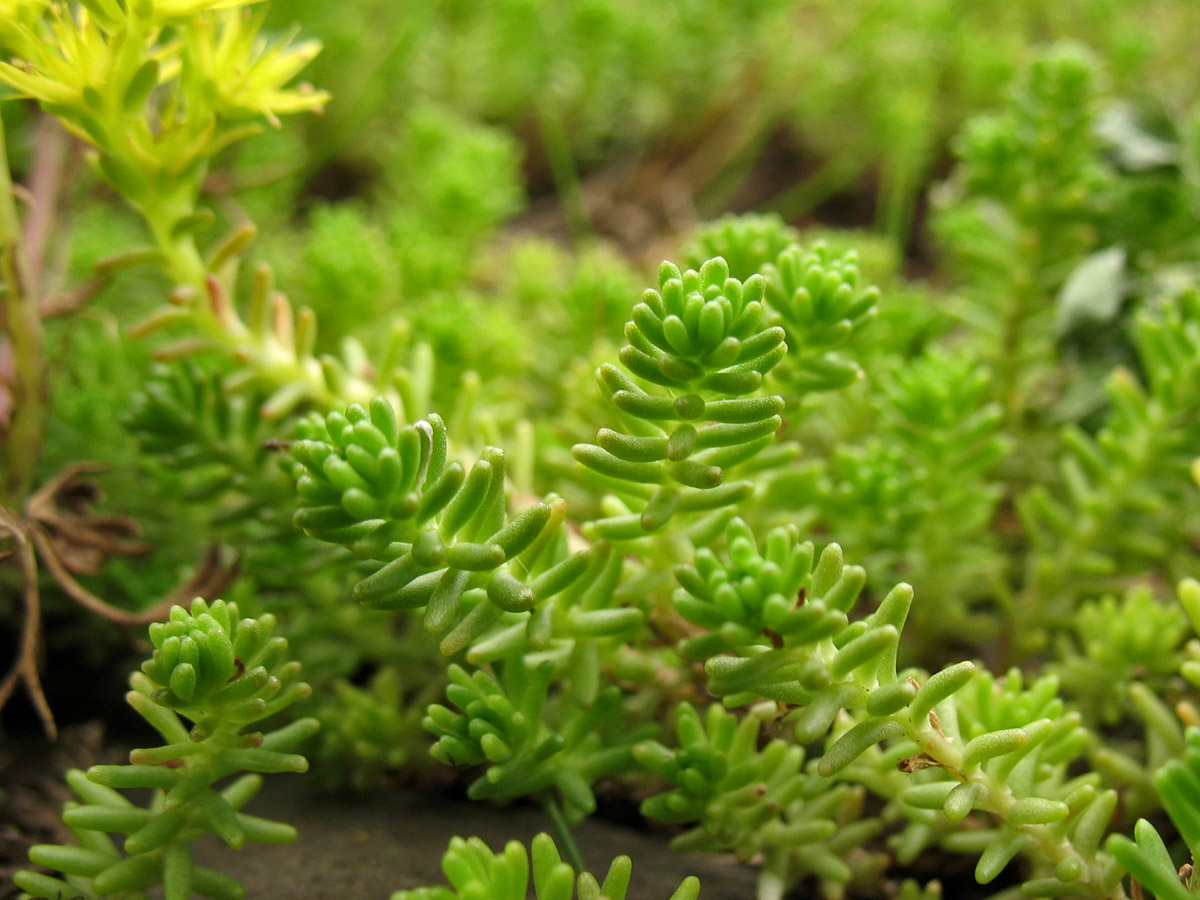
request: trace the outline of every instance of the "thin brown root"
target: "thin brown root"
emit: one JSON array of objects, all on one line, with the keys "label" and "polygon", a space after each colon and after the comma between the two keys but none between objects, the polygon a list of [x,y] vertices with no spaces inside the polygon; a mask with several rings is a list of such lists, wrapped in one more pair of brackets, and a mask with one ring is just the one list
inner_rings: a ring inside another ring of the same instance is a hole
[{"label": "thin brown root", "polygon": [[7,510],[0,507],[0,522],[10,533],[16,545],[15,554],[19,560],[22,572],[24,616],[20,648],[17,658],[0,683],[0,709],[4,706],[14,693],[18,684],[22,682],[50,740],[57,739],[57,727],[41,683],[39,668],[39,653],[41,645],[41,620],[36,561],[33,548],[17,519]]},{"label": "thin brown root", "polygon": [[138,612],[122,610],[107,603],[78,582],[63,563],[49,535],[43,527],[35,523],[31,526],[30,533],[45,566],[55,580],[69,596],[86,609],[116,624],[134,627],[140,627],[164,618],[174,605],[186,606],[197,596],[212,597],[224,591],[237,575],[241,560],[235,560],[229,565],[222,564],[220,547],[212,546],[193,575],[148,609]]}]

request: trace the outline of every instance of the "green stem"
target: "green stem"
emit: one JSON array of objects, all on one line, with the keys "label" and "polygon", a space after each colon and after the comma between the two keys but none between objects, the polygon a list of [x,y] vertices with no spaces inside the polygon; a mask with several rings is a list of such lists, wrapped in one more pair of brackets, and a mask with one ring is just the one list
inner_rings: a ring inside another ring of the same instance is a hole
[{"label": "green stem", "polygon": [[145,207],[142,212],[153,234],[159,250],[163,255],[167,274],[176,284],[184,284],[203,289],[207,269],[190,233],[179,236],[172,236],[171,231],[173,225],[196,208],[196,203],[185,200],[169,202]]},{"label": "green stem", "polygon": [[[1077,860],[1084,874],[1074,883],[1078,889],[1073,895],[1108,900],[1108,893],[1105,889],[1104,861],[1096,856],[1089,858],[1079,853],[1069,839],[1063,835],[1058,824],[1014,824],[1008,821],[1018,800],[1009,784],[990,776],[983,766],[976,764],[968,769],[964,769],[962,748],[934,729],[917,727],[903,712],[893,717],[909,731],[908,737],[927,755],[955,777],[966,783],[977,783],[982,789],[975,808],[990,811],[1011,828],[1023,833],[1032,839],[1032,848],[1046,861],[1056,864],[1068,859]],[[1124,893],[1118,888],[1115,896],[1123,899]]]},{"label": "green stem", "polygon": [[1021,259],[1010,286],[1011,296],[1002,321],[1002,335],[993,364],[998,378],[998,398],[1004,410],[1009,430],[1017,438],[1029,432],[1026,420],[1029,404],[1030,374],[1038,365],[1044,366],[1050,345],[1031,325],[1039,309],[1046,309],[1049,302],[1041,285],[1041,273],[1045,267],[1043,235],[1035,229],[1028,227],[1022,240]]},{"label": "green stem", "polygon": [[413,57],[417,36],[428,33],[431,7],[413,5],[406,9],[405,25],[395,27],[381,45],[364,55],[373,62],[358,74],[353,84],[346,84],[339,89],[332,85],[338,100],[336,106],[337,112],[326,116],[319,127],[308,129],[309,144],[304,159],[291,174],[306,183],[346,148],[348,144],[384,115],[381,109],[388,100],[388,94],[376,89],[382,81],[390,81],[407,71]]},{"label": "green stem", "polygon": [[847,187],[865,171],[867,163],[859,159],[847,156],[832,159],[817,170],[773,198],[762,207],[766,211],[774,211],[787,221],[794,221],[812,212],[816,207]]},{"label": "green stem", "polygon": [[[1106,479],[1077,512],[1072,528],[1054,548],[1031,556],[1025,612],[1022,617],[1024,633],[1032,633],[1031,624],[1054,628],[1068,628],[1076,611],[1080,594],[1080,584],[1087,585],[1086,558],[1105,551],[1105,541],[1112,533],[1113,525],[1128,508],[1128,499],[1148,473],[1167,466],[1169,461],[1161,459],[1161,450],[1155,436],[1176,434],[1180,427],[1160,404],[1151,400],[1146,405],[1140,433],[1121,435],[1125,455],[1112,463]],[[1111,378],[1129,380],[1133,377],[1126,369],[1118,369]],[[1101,584],[1093,592],[1101,594]]]},{"label": "green stem", "polygon": [[572,151],[559,113],[553,100],[548,100],[539,105],[538,116],[542,139],[553,180],[565,213],[570,233],[576,243],[584,242],[591,236],[593,229]]},{"label": "green stem", "polygon": [[26,294],[30,282],[23,254],[20,220],[17,213],[7,155],[3,123],[0,119],[0,275],[5,289],[0,317],[12,354],[14,374],[11,416],[2,452],[5,474],[3,487],[5,500],[17,509],[31,486],[40,458],[47,416],[48,388],[48,368],[45,350],[45,339],[36,297]]},{"label": "green stem", "polygon": [[547,816],[558,843],[563,850],[569,862],[576,871],[576,876],[588,870],[563,814],[559,803],[550,790],[544,790],[539,795],[539,799]]},{"label": "green stem", "polygon": [[[176,194],[138,208],[150,228],[163,259],[163,269],[173,283],[196,289],[199,299],[191,306],[192,324],[214,346],[237,360],[260,379],[280,392],[290,392],[319,408],[327,410],[355,402],[366,404],[377,391],[376,387],[354,373],[343,372],[341,391],[331,385],[317,360],[290,344],[291,336],[283,337],[277,329],[264,334],[249,327],[239,318],[231,305],[224,315],[218,314],[205,299],[208,295],[208,267],[190,232],[178,236],[173,233],[173,225],[196,210],[197,202],[189,185]],[[224,290],[232,292],[234,286],[225,283]],[[286,316],[292,315],[289,305]],[[284,333],[294,330],[292,325]]]}]

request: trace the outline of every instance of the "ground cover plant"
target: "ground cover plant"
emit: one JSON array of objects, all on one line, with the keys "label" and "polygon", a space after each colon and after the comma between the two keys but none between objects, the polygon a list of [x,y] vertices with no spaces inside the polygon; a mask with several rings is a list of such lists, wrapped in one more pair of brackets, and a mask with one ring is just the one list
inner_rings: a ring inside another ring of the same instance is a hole
[{"label": "ground cover plant", "polygon": [[[607,793],[632,798],[678,849],[725,854],[755,868],[758,896],[1189,898],[1200,892],[1191,868],[1200,846],[1200,291],[1200,103],[1183,71],[1198,12],[1189,2],[1031,3],[680,3],[469,3],[264,5],[243,0],[0,0],[0,612],[12,661],[0,678],[5,740],[92,714],[128,682],[136,746],[127,763],[71,770],[61,828],[2,870],[29,897],[244,897],[236,879],[193,860],[192,844],[212,834],[236,851],[295,838],[293,827],[251,813],[264,775],[304,771],[331,791],[371,790],[400,773],[445,764],[476,802],[540,804],[552,835],[492,848],[467,832],[445,851],[447,886],[398,890],[397,900],[625,898],[631,860],[590,875],[571,834]],[[672,897],[706,896],[692,877]]]}]

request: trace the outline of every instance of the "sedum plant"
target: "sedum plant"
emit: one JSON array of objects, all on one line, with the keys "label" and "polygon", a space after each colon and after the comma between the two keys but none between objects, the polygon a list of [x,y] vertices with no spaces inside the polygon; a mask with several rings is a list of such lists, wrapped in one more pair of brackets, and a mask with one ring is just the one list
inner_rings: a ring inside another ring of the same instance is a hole
[{"label": "sedum plant", "polygon": [[[452,840],[443,858],[443,869],[452,886],[397,891],[392,896],[393,900],[458,900],[470,897],[494,897],[498,900],[523,900],[528,894],[531,870],[534,896],[539,900],[601,900],[626,900],[632,864],[628,856],[614,859],[602,883],[588,871],[576,872],[563,861],[551,836],[542,832],[532,840],[532,866],[529,853],[520,842],[510,841],[501,853],[495,853],[479,838]],[[699,881],[689,876],[671,895],[670,900],[695,900],[699,895]]]},{"label": "sedum plant", "polygon": [[634,749],[639,761],[673,787],[642,802],[642,813],[655,820],[673,824],[696,824],[672,840],[674,849],[734,853],[744,861],[761,855],[763,861],[759,879],[759,896],[780,896],[787,887],[805,877],[818,876],[826,893],[839,896],[854,879],[865,884],[886,866],[886,857],[875,852],[852,855],[880,833],[884,823],[877,817],[864,815],[865,790],[849,784],[833,784],[818,773],[805,769],[805,749],[778,737],[760,747],[762,726],[771,719],[769,710],[754,711],[741,720],[718,704],[709,705],[703,722],[692,705],[680,704],[675,713],[676,749],[651,740]]},{"label": "sedum plant", "polygon": [[[306,759],[293,751],[317,730],[317,720],[303,717],[267,732],[246,730],[308,695],[309,686],[298,680],[299,664],[287,661],[287,640],[273,635],[274,617],[240,619],[237,604],[197,599],[189,611],[175,606],[167,620],[149,627],[155,653],[132,677],[128,703],[163,737],[163,745],[131,751],[129,765],[100,765],[67,773],[67,781],[78,799],[64,809],[63,820],[77,838],[78,845],[37,845],[30,849],[30,861],[63,872],[62,879],[28,871],[16,874],[17,886],[35,895],[146,897],[148,888],[161,885],[164,897],[174,900],[200,896],[234,900],[245,896],[245,889],[232,877],[193,862],[189,846],[204,835],[215,834],[231,848],[240,849],[248,842],[289,842],[297,836],[292,826],[240,812],[261,787],[263,773],[307,771]],[[142,807],[130,801],[121,790],[148,789],[150,798]]]},{"label": "sedum plant", "polygon": [[[754,457],[769,445],[781,421],[782,397],[750,396],[786,352],[782,327],[765,327],[763,301],[765,282],[755,275],[744,284],[730,277],[724,259],[718,256],[686,274],[667,262],[659,271],[659,291],[647,290],[625,330],[628,342],[620,353],[621,362],[633,375],[667,390],[649,393],[611,364],[598,370],[602,388],[630,424],[632,435],[605,428],[597,434],[597,444],[578,444],[572,450],[574,457],[618,489],[615,506],[625,514],[608,516],[591,525],[594,536],[626,540],[663,528],[677,512],[705,512],[731,505],[754,490],[751,482],[725,482],[725,470]],[[697,429],[693,421],[708,421]]]},{"label": "sedum plant", "polygon": [[[1158,190],[1174,221],[1194,222],[1194,147],[1177,128],[1172,172],[1153,182],[1130,161],[1168,152],[1140,132],[1112,148],[1099,63],[1077,46],[1052,47],[1029,65],[1002,110],[969,121],[934,220],[949,262],[929,285],[874,271],[840,241],[816,242],[772,215],[726,218],[702,229],[638,298],[630,268],[593,246],[577,252],[497,239],[496,228],[521,205],[516,138],[495,124],[526,104],[574,242],[597,227],[579,167],[611,134],[592,117],[633,97],[648,134],[658,114],[642,89],[597,87],[603,60],[578,47],[565,69],[540,55],[509,78],[473,77],[502,48],[581,33],[649,62],[709,60],[730,36],[705,38],[706,3],[645,24],[600,1],[552,17],[538,4],[503,4],[465,25],[451,9],[417,10],[378,65],[408,86],[445,71],[457,108],[414,102],[394,132],[364,130],[390,168],[364,206],[313,207],[310,230],[278,220],[267,250],[315,309],[293,307],[266,265],[246,265],[257,231],[220,187],[255,159],[228,160],[263,119],[322,109],[326,94],[292,82],[318,45],[268,33],[265,7],[239,0],[17,1],[2,7],[0,82],[80,143],[95,177],[140,219],[147,242],[88,265],[85,283],[60,296],[50,289],[39,214],[18,213],[4,130],[0,137],[0,271],[5,328],[2,535],[22,610],[19,658],[0,684],[0,702],[23,684],[50,732],[55,727],[37,667],[43,590],[125,626],[148,624],[155,654],[133,677],[129,702],[166,743],[134,751],[130,763],[67,776],[77,797],[62,814],[79,845],[38,845],[18,882],[31,895],[241,897],[233,879],[192,863],[189,845],[209,833],[231,846],[291,838],[291,828],[243,813],[264,772],[305,770],[298,748],[318,727],[310,717],[249,731],[307,694],[278,625],[314,674],[328,727],[315,747],[326,783],[367,789],[429,744],[433,759],[459,770],[472,800],[538,800],[568,862],[546,834],[495,853],[477,839],[454,839],[443,863],[451,887],[399,891],[400,900],[526,896],[588,900],[626,897],[630,862],[619,858],[602,881],[586,872],[571,829],[597,810],[601,782],[639,793],[642,814],[675,829],[674,847],[729,854],[758,867],[758,895],[941,897],[942,885],[913,878],[946,857],[964,857],[977,882],[1034,897],[1190,897],[1200,811],[1197,625],[1195,373],[1200,307],[1194,282],[1195,240],[1156,231],[1139,251],[1119,220],[1125,203],[1143,215]],[[119,397],[131,442],[178,533],[193,523],[221,546],[165,600],[128,611],[89,587],[147,547],[133,518],[98,514],[100,465],[79,460],[54,474],[49,319],[70,314],[138,267],[151,269],[149,299],[113,314],[165,367],[135,372],[136,396],[94,383],[95,397]],[[1096,317],[1126,328],[1125,357],[1097,406],[1072,400],[1072,327]],[[690,163],[719,195],[776,111],[771,102],[709,120],[729,143]],[[912,179],[928,162],[927,133],[887,157],[884,218],[894,237],[909,227]],[[729,33],[767,42],[787,3],[721,15]],[[749,71],[738,55],[710,73],[738,107]],[[1127,292],[1109,282],[1162,261],[1178,266]],[[890,127],[927,121],[916,84]],[[509,385],[469,368],[523,359]],[[688,91],[661,96],[667,109],[698,109]],[[373,102],[361,94],[328,141]],[[34,138],[44,163],[62,136]],[[694,900],[700,887],[688,878],[672,896]],[[623,340],[596,333],[624,318]],[[119,792],[148,789],[144,808]]]}]

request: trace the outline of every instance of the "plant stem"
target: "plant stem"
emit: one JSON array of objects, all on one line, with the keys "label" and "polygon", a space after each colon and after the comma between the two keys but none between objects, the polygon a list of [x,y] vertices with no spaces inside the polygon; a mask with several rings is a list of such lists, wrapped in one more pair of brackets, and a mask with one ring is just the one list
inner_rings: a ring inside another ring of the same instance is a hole
[{"label": "plant stem", "polygon": [[574,158],[556,101],[551,98],[538,105],[538,119],[541,135],[552,177],[566,217],[569,231],[573,240],[577,245],[585,242],[592,236],[593,228]]},{"label": "plant stem", "polygon": [[16,208],[7,155],[3,123],[0,119],[0,279],[6,289],[0,311],[5,336],[12,351],[11,413],[2,450],[4,466],[4,497],[18,507],[31,486],[40,457],[47,414],[47,366],[44,335],[36,298],[28,293],[30,284],[22,243],[20,220]]},{"label": "plant stem", "polygon": [[775,212],[788,221],[799,219],[813,211],[816,207],[847,187],[867,169],[867,163],[848,155],[841,157],[836,157],[768,201],[762,209]]},{"label": "plant stem", "polygon": [[547,816],[558,843],[562,848],[568,860],[578,875],[586,871],[586,866],[557,800],[548,789],[539,793],[539,799]]},{"label": "plant stem", "polygon": [[16,552],[22,572],[24,615],[19,653],[5,676],[0,681],[0,708],[4,707],[18,685],[23,682],[27,693],[41,721],[46,734],[52,741],[57,739],[57,726],[43,690],[38,666],[42,631],[37,565],[33,547],[17,515],[0,506],[0,527],[8,531],[16,545]]},{"label": "plant stem", "polygon": [[[1039,424],[1031,415],[1038,393],[1045,389],[1047,373],[1054,363],[1052,313],[1054,287],[1047,279],[1048,239],[1045,229],[1026,223],[1019,239],[1015,267],[1005,291],[1008,296],[1000,320],[1000,339],[992,362],[997,380],[997,398],[1004,410],[1008,430],[1014,439],[1027,442],[1037,432]],[[1037,471],[1038,458],[1025,458],[1019,464],[1031,467],[1025,471],[1024,480],[1032,480],[1031,473]]]},{"label": "plant stem", "polygon": [[[1091,897],[1097,900],[1108,900],[1109,894],[1105,887],[1104,863],[1099,858],[1082,855],[1055,824],[1013,824],[1009,819],[1018,799],[1006,781],[994,779],[980,764],[964,769],[962,748],[934,729],[919,727],[900,714],[895,717],[908,731],[908,736],[924,753],[961,781],[978,784],[982,789],[976,808],[991,812],[1009,827],[1028,836],[1042,859],[1054,864],[1070,859],[1078,860],[1083,873],[1074,884],[1079,888],[1074,896]],[[1113,897],[1124,899],[1124,895],[1118,888]]]},{"label": "plant stem", "polygon": [[156,197],[153,203],[133,204],[141,213],[152,232],[159,250],[163,255],[165,271],[170,279],[180,285],[186,284],[202,290],[206,273],[206,267],[191,232],[172,234],[174,224],[196,210],[196,202],[189,185],[179,185],[173,193]]},{"label": "plant stem", "polygon": [[[71,138],[55,118],[43,113],[38,119],[34,139],[37,150],[28,180],[28,187],[32,197],[30,213],[24,224],[23,233],[28,282],[27,290],[41,302],[57,290],[46,283],[46,261],[50,240],[56,228],[62,185],[71,150]],[[44,318],[44,307],[40,307]]]},{"label": "plant stem", "polygon": [[223,300],[224,310],[219,312],[213,302],[217,299],[213,292],[225,297],[235,289],[236,278],[222,277],[211,286],[208,267],[191,233],[173,234],[173,224],[194,211],[197,205],[194,195],[187,189],[180,189],[177,194],[152,205],[136,206],[150,228],[163,259],[163,271],[174,284],[195,289],[198,299],[191,307],[191,323],[214,348],[238,360],[243,369],[282,394],[291,392],[292,402],[303,401],[325,410],[356,402],[366,404],[379,389],[356,373],[344,371],[340,386],[331,384],[318,361],[306,350],[295,346],[292,308],[281,295],[274,296],[273,329],[268,334],[255,330],[241,320],[228,299]]}]

